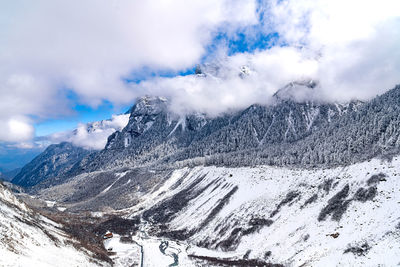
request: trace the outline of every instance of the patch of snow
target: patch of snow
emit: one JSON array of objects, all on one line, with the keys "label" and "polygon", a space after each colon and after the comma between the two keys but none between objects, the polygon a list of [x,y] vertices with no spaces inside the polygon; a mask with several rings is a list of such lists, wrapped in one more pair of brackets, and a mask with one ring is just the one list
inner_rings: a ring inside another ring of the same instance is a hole
[{"label": "patch of snow", "polygon": [[141,248],[137,243],[132,240],[126,243],[121,241],[121,236],[117,234],[113,234],[113,237],[103,241],[105,249],[116,254],[109,257],[113,260],[115,266],[119,267],[140,266],[141,258]]},{"label": "patch of snow", "polygon": [[57,203],[54,201],[45,201],[48,208],[49,207],[55,207],[53,206]]},{"label": "patch of snow", "polygon": [[117,179],[109,186],[100,193],[103,194],[109,191],[116,182],[117,182],[129,172],[130,171],[126,171],[121,173],[116,173],[116,175]]}]

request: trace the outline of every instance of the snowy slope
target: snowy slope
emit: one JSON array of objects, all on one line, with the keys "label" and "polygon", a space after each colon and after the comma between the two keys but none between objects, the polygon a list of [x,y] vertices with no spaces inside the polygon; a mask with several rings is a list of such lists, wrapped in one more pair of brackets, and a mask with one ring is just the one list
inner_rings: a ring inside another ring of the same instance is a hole
[{"label": "snowy slope", "polygon": [[303,170],[263,166],[250,168],[198,167],[191,169],[187,168],[175,171],[162,187],[143,197],[139,204],[125,212],[133,215],[140,214],[153,225],[152,234],[184,240],[190,244],[189,254],[223,258],[226,257],[255,259],[292,266],[388,266],[399,265],[400,255],[400,158],[396,157],[390,162],[382,162],[378,159],[345,167],[329,169]]},{"label": "snowy slope", "polygon": [[107,266],[107,264],[93,259],[91,253],[87,251],[79,250],[74,245],[77,241],[72,240],[67,234],[59,229],[59,225],[41,216],[37,215],[18,199],[0,183],[0,266],[84,266]]}]

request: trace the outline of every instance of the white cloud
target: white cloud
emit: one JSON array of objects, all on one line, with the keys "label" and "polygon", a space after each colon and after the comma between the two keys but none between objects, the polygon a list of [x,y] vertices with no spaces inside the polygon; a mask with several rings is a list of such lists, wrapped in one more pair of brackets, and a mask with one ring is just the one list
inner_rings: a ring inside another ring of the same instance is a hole
[{"label": "white cloud", "polygon": [[72,143],[77,146],[89,149],[99,150],[104,148],[107,142],[109,136],[116,131],[121,131],[127,124],[129,120],[129,114],[123,114],[121,115],[114,115],[110,120],[104,120],[96,122],[84,124],[79,124],[75,130],[71,131],[66,131],[53,134],[48,136],[40,141],[35,145],[39,145],[44,142],[49,143],[53,143],[68,142]]},{"label": "white cloud", "polygon": [[[214,115],[232,109],[245,107],[253,103],[267,103],[272,94],[279,88],[294,80],[311,79],[318,80],[320,85],[316,94],[325,99],[344,101],[354,98],[368,99],[391,88],[400,81],[400,2],[396,0],[373,1],[369,0],[270,0],[262,2],[262,7],[256,7],[256,1],[223,0],[219,1],[205,0],[188,1],[184,0],[114,1],[107,0],[69,1],[58,1],[42,0],[36,1],[20,0],[1,4],[0,31],[0,124],[6,126],[11,117],[27,118],[32,115],[40,118],[53,117],[68,112],[67,100],[59,88],[69,88],[77,94],[81,102],[95,106],[105,100],[118,104],[131,103],[135,97],[146,94],[160,95],[171,97],[173,111],[180,113],[196,110]],[[277,46],[270,49],[226,56],[224,47],[218,47],[211,64],[220,66],[218,72],[203,78],[194,75],[149,79],[138,84],[128,85],[122,79],[144,67],[154,70],[165,70],[178,71],[198,64],[205,55],[206,49],[217,32],[223,32],[233,37],[239,29],[253,39],[261,31],[264,35],[277,32],[280,38]],[[238,74],[242,65],[249,65],[252,74],[242,79]],[[265,12],[262,22],[257,22],[256,8]],[[0,140],[11,140],[10,131],[0,134]],[[78,132],[84,144],[90,143],[85,132]],[[31,133],[15,139],[30,138]]]},{"label": "white cloud", "polygon": [[[153,70],[168,70],[175,71],[191,67],[204,56],[205,48],[210,42],[217,31],[231,31],[257,22],[255,14],[255,0],[242,1],[234,0],[196,0],[192,1],[180,0],[150,0],[146,1],[114,0],[61,1],[43,0],[34,1],[24,0],[2,1],[0,7],[0,121],[6,121],[13,116],[33,116],[41,118],[55,117],[68,113],[68,99],[62,94],[65,88],[73,90],[82,103],[97,106],[105,99],[119,105],[131,103],[135,95],[122,80],[132,72],[147,67]],[[1,134],[0,141],[9,140],[11,132]]]},{"label": "white cloud", "polygon": [[[157,95],[165,95],[171,97],[173,102],[172,108],[177,112],[193,110],[215,114],[226,111],[230,108],[243,108],[254,103],[267,103],[273,93],[292,81],[311,79],[318,81],[319,85],[312,97],[330,101],[348,101],[352,99],[367,100],[393,87],[400,82],[400,2],[396,0],[373,1],[365,0],[339,1],[321,0],[275,0],[264,2],[264,34],[276,32],[280,35],[279,45],[266,50],[227,56],[222,55],[217,61],[218,70],[214,76],[201,77],[191,76],[153,79],[133,86],[136,92]],[[238,75],[241,65],[248,65],[253,73],[242,80]],[[254,32],[261,29],[250,28],[249,36],[254,36]]]},{"label": "white cloud", "polygon": [[[277,47],[269,50],[261,51],[254,53],[237,54],[233,56],[220,58],[220,61],[204,66],[203,71],[207,73],[205,76],[189,75],[170,78],[160,78],[142,82],[138,84],[133,85],[134,91],[140,94],[162,95],[172,99],[171,107],[174,112],[182,114],[183,113],[197,111],[215,115],[232,109],[245,108],[252,104],[257,103],[263,104],[267,103],[278,88],[294,80],[303,79],[308,79],[316,74],[318,65],[316,61],[305,57],[298,49],[290,47]],[[249,66],[250,70],[250,75],[241,74],[241,66]]]},{"label": "white cloud", "polygon": [[33,137],[34,133],[34,129],[30,124],[29,120],[27,118],[21,117],[14,117],[4,121],[0,121],[0,128],[2,129],[0,132],[0,140],[4,140],[10,142],[17,142],[30,139]]},{"label": "white cloud", "polygon": [[400,44],[400,2],[395,0],[385,0],[381,1],[369,0],[353,0],[349,1],[341,0],[334,1],[324,0],[313,1],[307,0],[288,0],[284,1],[273,1],[265,17],[268,31],[277,30],[284,42],[290,46],[302,46],[313,53],[318,65],[318,71],[314,77],[320,81],[323,92],[332,99],[347,100],[352,98],[367,99],[381,93],[399,83],[400,63],[400,54],[398,48]]}]

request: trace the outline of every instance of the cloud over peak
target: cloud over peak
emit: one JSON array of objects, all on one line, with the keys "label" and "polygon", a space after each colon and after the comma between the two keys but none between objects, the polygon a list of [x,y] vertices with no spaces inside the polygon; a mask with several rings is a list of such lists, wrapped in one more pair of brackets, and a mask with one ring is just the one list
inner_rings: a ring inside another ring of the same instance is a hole
[{"label": "cloud over peak", "polygon": [[[400,5],[398,0],[355,0],[349,1],[311,0],[224,0],[220,1],[206,0],[157,0],[141,1],[119,0],[58,1],[44,0],[33,1],[19,0],[0,3],[0,127],[7,130],[0,134],[0,141],[15,142],[31,139],[34,134],[33,122],[66,115],[72,111],[67,94],[72,91],[80,104],[97,106],[106,100],[114,104],[131,104],[136,97],[147,94],[170,97],[173,111],[180,113],[199,111],[214,115],[231,109],[242,108],[254,103],[267,103],[275,91],[292,81],[310,79],[319,81],[317,95],[327,100],[344,101],[356,98],[365,100],[392,87],[399,82],[400,62]],[[206,76],[186,75],[164,78],[151,76],[134,84],[126,81],[136,79],[135,74],[144,69],[178,73],[192,68],[206,59],[209,63]],[[265,40],[268,45],[228,53],[230,40],[242,40],[244,46],[272,35],[276,37],[273,41]],[[242,66],[248,66],[251,75],[240,75]],[[220,35],[225,36],[229,40],[215,40]]]},{"label": "cloud over peak", "polygon": [[[374,1],[369,0],[339,1],[320,0],[316,1],[302,0],[273,0],[271,1],[261,1],[259,8],[260,19],[258,27],[250,26],[245,31],[249,39],[259,35],[267,36],[271,34],[279,35],[279,39],[274,46],[231,55],[225,53],[214,55],[213,64],[219,66],[207,76],[199,79],[193,75],[149,80],[133,86],[135,93],[151,92],[170,96],[177,103],[172,107],[183,112],[193,109],[212,114],[217,114],[232,108],[242,108],[255,103],[267,103],[274,92],[291,82],[311,79],[317,81],[319,85],[314,91],[315,97],[322,100],[343,102],[355,99],[367,100],[392,88],[400,82],[400,9],[400,2],[394,0]],[[238,75],[240,68],[244,65],[248,66],[253,73],[244,79]]]}]

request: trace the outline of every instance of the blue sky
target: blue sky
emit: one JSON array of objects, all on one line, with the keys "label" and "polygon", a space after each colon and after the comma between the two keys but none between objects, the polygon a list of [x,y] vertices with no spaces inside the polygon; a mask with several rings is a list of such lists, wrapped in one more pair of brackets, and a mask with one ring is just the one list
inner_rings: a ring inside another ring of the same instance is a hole
[{"label": "blue sky", "polygon": [[122,114],[129,110],[130,105],[114,106],[112,103],[105,101],[99,106],[95,108],[91,107],[92,106],[78,104],[77,99],[73,108],[73,114],[66,117],[57,118],[53,119],[49,119],[35,124],[36,136],[43,136],[58,132],[74,129],[80,123],[85,123],[89,122],[98,121],[111,118],[112,115],[117,114]]},{"label": "blue sky", "polygon": [[[129,110],[134,104],[134,100],[130,104],[120,105],[114,105],[111,101],[103,100],[101,104],[95,107],[88,105],[81,104],[78,96],[71,91],[68,91],[67,97],[71,110],[73,111],[71,115],[55,118],[45,120],[34,124],[35,128],[35,136],[43,136],[58,132],[74,129],[80,123],[85,123],[109,119],[114,115],[123,114]],[[143,68],[130,73],[129,78],[125,78],[123,79],[126,84],[135,83],[139,83],[144,80],[156,77],[170,77],[190,75],[194,73],[196,67],[194,66],[181,71],[166,71],[155,70],[148,68]]]},{"label": "blue sky", "polygon": [[[40,122],[34,124],[36,132],[36,136],[43,136],[62,131],[74,129],[80,123],[86,123],[111,118],[112,115],[125,113],[134,103],[130,105],[125,105],[115,106],[110,101],[105,101],[100,105],[94,108],[88,105],[79,104],[79,97],[70,91],[68,95],[73,114],[65,117],[50,119]],[[264,34],[260,29],[260,24],[244,30],[250,31],[254,34],[247,36],[245,31],[237,31],[233,36],[223,32],[216,33],[211,42],[206,48],[206,52],[197,64],[201,64],[208,60],[223,46],[227,48],[227,55],[231,56],[240,53],[251,53],[257,50],[263,50],[272,47],[278,43],[279,36],[278,33]],[[129,78],[125,78],[125,83],[139,83],[142,81],[156,77],[170,77],[192,75],[195,70],[195,65],[179,71],[157,70],[146,67],[136,70],[129,75]]]}]

